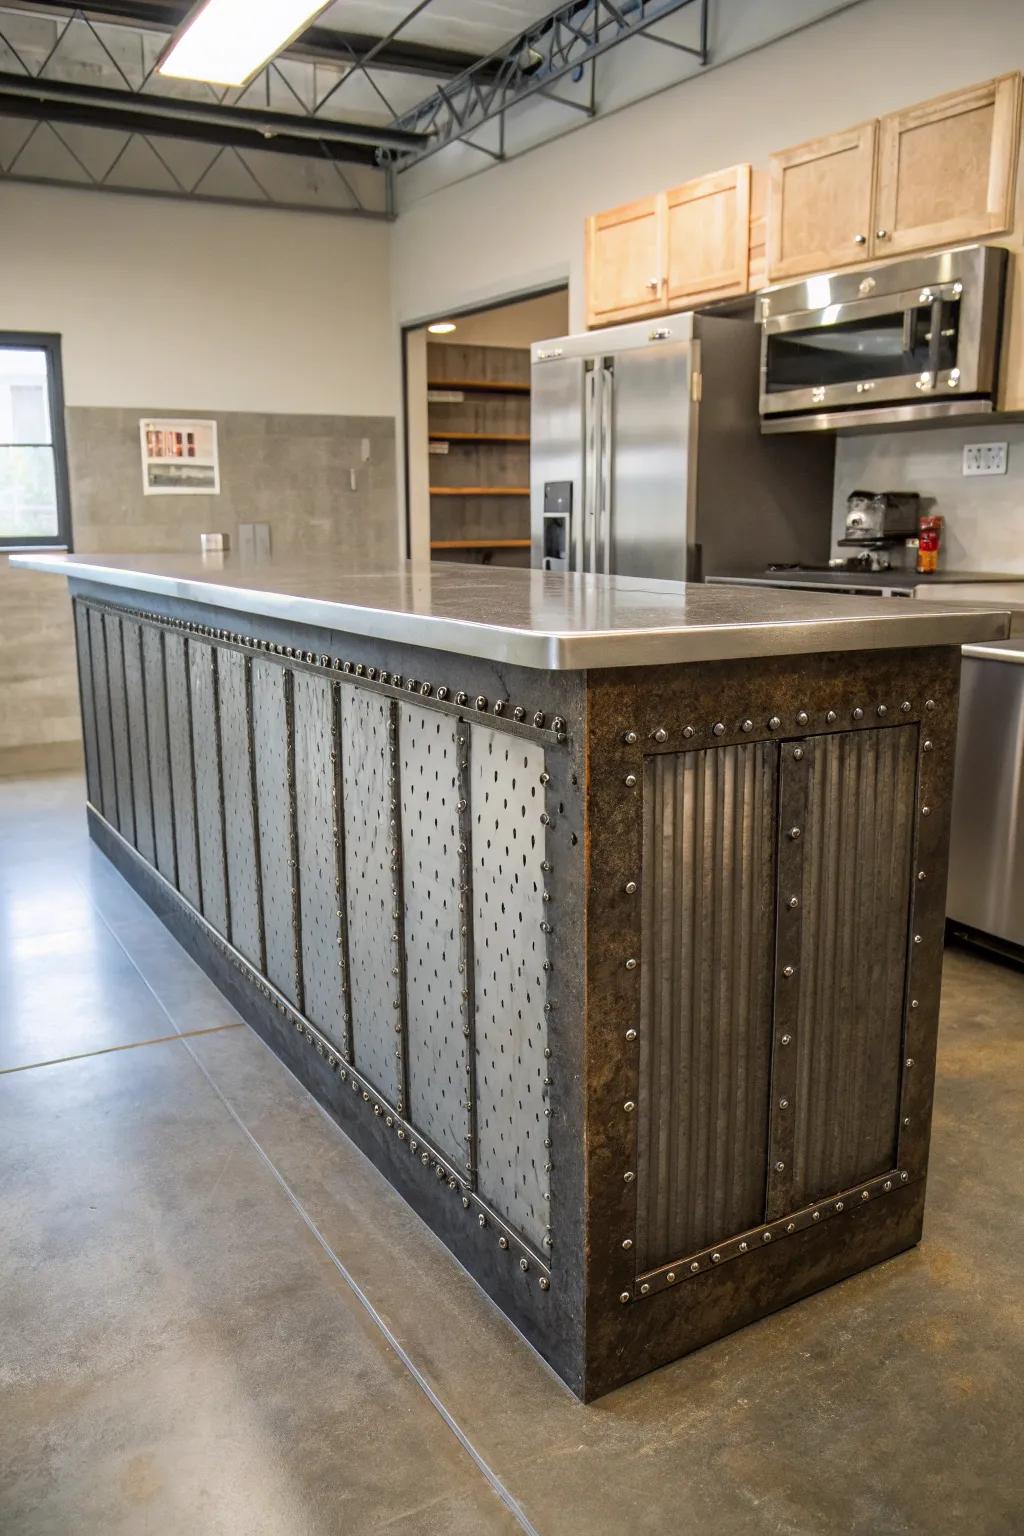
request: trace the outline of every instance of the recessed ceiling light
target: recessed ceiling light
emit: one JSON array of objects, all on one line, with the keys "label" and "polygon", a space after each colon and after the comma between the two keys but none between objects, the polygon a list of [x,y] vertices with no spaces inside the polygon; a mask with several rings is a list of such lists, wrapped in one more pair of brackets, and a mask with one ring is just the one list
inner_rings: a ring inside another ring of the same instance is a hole
[{"label": "recessed ceiling light", "polygon": [[208,0],[190,19],[182,32],[172,41],[166,56],[157,67],[160,75],[232,86],[244,86],[259,68],[296,38],[315,16],[327,8],[323,0],[264,0],[254,6],[250,0]]},{"label": "recessed ceiling light", "polygon": [[439,321],[428,325],[427,330],[433,334],[448,334],[456,330],[456,323],[448,321]]}]

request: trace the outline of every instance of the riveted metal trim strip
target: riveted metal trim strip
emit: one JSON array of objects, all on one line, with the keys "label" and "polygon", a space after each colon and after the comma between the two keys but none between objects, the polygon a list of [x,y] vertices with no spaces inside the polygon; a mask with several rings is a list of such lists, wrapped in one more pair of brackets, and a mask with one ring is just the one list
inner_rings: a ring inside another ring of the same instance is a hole
[{"label": "riveted metal trim strip", "polygon": [[408,1001],[406,972],[405,901],[403,874],[403,849],[401,817],[400,749],[398,739],[398,704],[393,698],[387,706],[388,782],[390,798],[392,916],[396,963],[398,974],[398,1076],[400,1096],[398,1108],[403,1114],[410,1102],[409,1073]]},{"label": "riveted metal trim strip", "polygon": [[446,1181],[453,1194],[460,1197],[468,1220],[494,1231],[525,1275],[544,1277],[550,1283],[551,1272],[547,1260],[477,1194],[449,1158],[407,1120],[360,1072],[344,1061],[336,1045],[320,1032],[307,1018],[203,917],[201,913],[128,843],[95,805],[89,804],[93,813],[132,860],[139,862],[237,971],[245,976],[320,1057],[326,1060],[371,1115],[382,1119],[384,1124],[408,1150],[430,1176]]},{"label": "riveted metal trim strip", "polygon": [[456,728],[459,849],[459,879],[458,908],[460,931],[459,971],[462,984],[463,1027],[466,1040],[466,1097],[468,1120],[468,1138],[465,1177],[472,1188],[476,1186],[477,1146],[476,1018],[472,836],[472,733],[468,721],[460,718]]},{"label": "riveted metal trim strip", "polygon": [[347,1061],[351,1062],[354,1054],[352,998],[350,969],[348,912],[345,879],[345,839],[343,795],[341,694],[340,685],[332,682],[330,689],[332,792],[332,827],[335,852],[335,884],[337,903],[345,1036],[344,1053]]},{"label": "riveted metal trim strip", "polygon": [[156,834],[150,754],[142,625],[136,622],[122,623],[127,717],[134,797],[136,846],[147,862],[156,862]]},{"label": "riveted metal trim strip", "polygon": [[291,668],[284,667],[284,700],[288,813],[289,860],[291,883],[293,958],[297,1009],[301,1013],[304,1007],[304,982],[302,958],[300,878],[298,848],[298,820],[295,753],[294,675]]},{"label": "riveted metal trim strip", "polygon": [[765,1215],[767,1221],[776,1220],[792,1208],[798,1049],[797,1032],[801,980],[799,975],[803,921],[803,830],[806,824],[809,769],[814,749],[813,741],[786,743],[781,749],[779,785],[774,1002],[769,1127],[769,1150]]},{"label": "riveted metal trim strip", "polygon": [[245,655],[243,676],[245,721],[248,751],[248,760],[250,783],[250,798],[254,863],[255,899],[259,948],[260,969],[265,972],[267,963],[266,946],[266,932],[259,816],[258,811],[258,785],[256,761],[256,747],[253,698],[252,658]]},{"label": "riveted metal trim strip", "polygon": [[734,1260],[751,1257],[767,1246],[824,1221],[851,1214],[865,1205],[904,1186],[911,1177],[906,1169],[894,1169],[869,1181],[862,1183],[787,1215],[685,1256],[671,1263],[638,1276],[633,1289],[634,1300],[672,1288],[680,1282]]}]

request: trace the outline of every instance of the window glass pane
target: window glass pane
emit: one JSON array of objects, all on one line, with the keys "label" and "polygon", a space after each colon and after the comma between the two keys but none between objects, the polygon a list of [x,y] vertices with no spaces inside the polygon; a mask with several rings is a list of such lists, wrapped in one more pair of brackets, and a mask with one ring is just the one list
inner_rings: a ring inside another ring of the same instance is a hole
[{"label": "window glass pane", "polygon": [[12,446],[0,444],[0,539],[55,537],[59,530],[53,449],[46,447]]},{"label": "window glass pane", "polygon": [[0,444],[48,444],[52,442],[47,383],[46,352],[40,348],[27,349],[0,347]]}]

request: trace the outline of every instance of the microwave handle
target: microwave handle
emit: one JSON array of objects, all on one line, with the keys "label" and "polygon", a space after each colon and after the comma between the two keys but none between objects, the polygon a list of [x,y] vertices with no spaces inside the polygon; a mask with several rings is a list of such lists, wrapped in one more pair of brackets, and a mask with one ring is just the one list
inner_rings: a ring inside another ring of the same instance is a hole
[{"label": "microwave handle", "polygon": [[943,303],[942,298],[934,298],[931,305],[929,357],[929,369],[933,387],[937,386],[941,346],[941,323]]}]

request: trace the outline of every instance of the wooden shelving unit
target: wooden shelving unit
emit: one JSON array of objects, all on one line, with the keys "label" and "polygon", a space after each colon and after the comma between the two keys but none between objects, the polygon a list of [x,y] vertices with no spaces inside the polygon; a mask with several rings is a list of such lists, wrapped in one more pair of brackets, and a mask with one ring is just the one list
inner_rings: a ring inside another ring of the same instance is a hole
[{"label": "wooden shelving unit", "polygon": [[431,508],[431,553],[438,558],[521,565],[528,563],[530,545],[529,508],[529,354],[527,349],[428,343],[428,434]]}]

